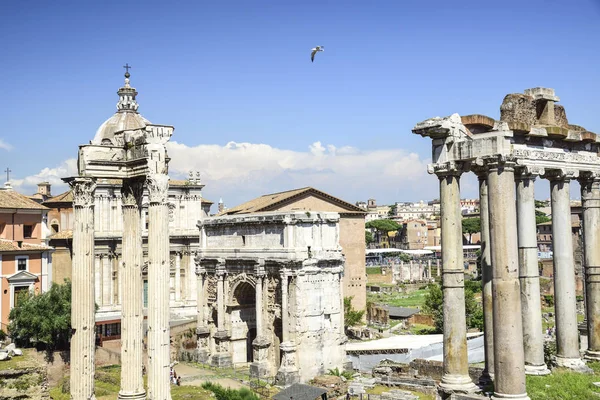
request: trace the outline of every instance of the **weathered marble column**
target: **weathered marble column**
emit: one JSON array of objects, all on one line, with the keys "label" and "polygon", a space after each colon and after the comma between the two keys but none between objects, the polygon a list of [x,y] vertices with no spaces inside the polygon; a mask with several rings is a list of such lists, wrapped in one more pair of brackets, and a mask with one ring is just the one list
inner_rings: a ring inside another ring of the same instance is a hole
[{"label": "weathered marble column", "polygon": [[527,399],[524,362],[523,332],[521,316],[521,306],[520,287],[518,278],[519,264],[516,216],[514,168],[514,163],[507,161],[494,159],[489,162],[488,184],[489,218],[492,264],[493,268],[492,275],[494,344],[494,398]]},{"label": "weathered marble column", "polygon": [[260,377],[270,376],[270,367],[268,361],[268,349],[270,345],[270,341],[265,334],[264,327],[265,314],[263,305],[265,277],[266,273],[264,265],[264,261],[260,261],[256,268],[255,274],[256,278],[256,284],[255,291],[256,297],[255,304],[256,316],[256,337],[253,341],[253,362],[250,367],[250,373],[252,377],[262,378]]},{"label": "weathered marble column", "polygon": [[462,171],[457,165],[447,164],[443,168],[439,168],[436,172],[440,181],[441,227],[442,270],[443,305],[443,332],[444,336],[443,355],[443,374],[440,387],[447,392],[470,392],[476,390],[476,386],[471,380],[468,371],[464,284],[464,268],[463,261],[461,213],[460,208],[460,194],[459,181]]},{"label": "weathered marble column", "polygon": [[574,266],[574,257],[572,241],[572,232],[570,202],[570,179],[576,176],[576,172],[572,171],[556,170],[547,174],[550,180],[551,194],[552,226],[552,235],[554,270],[555,315],[556,321],[556,336],[557,350],[556,361],[559,366],[577,369],[585,367],[579,352],[579,343],[576,306],[576,288]]},{"label": "weathered marble column", "polygon": [[199,259],[195,272],[197,276],[197,304],[196,308],[197,312],[197,324],[196,328],[197,340],[197,358],[199,362],[206,363],[210,359],[209,338],[210,331],[206,323],[206,313],[205,309],[206,305],[206,291],[205,287],[206,281],[206,270],[200,263]]},{"label": "weathered marble column", "polygon": [[280,349],[282,354],[280,367],[277,373],[276,380],[279,385],[286,387],[298,382],[299,382],[299,375],[296,360],[296,345],[290,340],[289,333],[289,317],[288,296],[289,272],[285,271],[281,271],[281,298],[282,342],[280,345]]},{"label": "weathered marble column", "polygon": [[69,182],[72,189],[74,210],[72,270],[72,299],[71,320],[72,334],[70,346],[70,392],[72,400],[86,400],[95,399],[94,389],[95,361],[95,300],[94,267],[94,200],[95,182],[89,178],[75,178]]},{"label": "weathered marble column", "polygon": [[600,360],[600,178],[587,174],[580,179],[583,214],[583,230],[584,264],[585,276],[587,321],[588,337],[588,346],[585,356],[586,359],[595,360]]},{"label": "weathered marble column", "polygon": [[148,394],[148,399],[153,400],[170,400],[170,332],[169,319],[170,315],[169,298],[169,242],[168,209],[167,198],[169,177],[164,174],[153,174],[148,177],[146,182],[149,194],[148,256]]},{"label": "weathered marble column", "polygon": [[[534,188],[535,176],[528,170],[522,170],[516,176],[517,222],[518,249],[519,255],[519,275],[521,299],[524,350],[525,372],[530,375],[546,375],[550,373],[544,361],[544,340],[542,324],[539,274],[538,263],[537,230],[535,212],[535,201]],[[539,173],[544,171],[533,171]]]},{"label": "weathered marble column", "polygon": [[142,265],[142,243],[140,210],[139,206],[143,191],[143,182],[137,181],[124,182],[122,190],[123,239],[122,243],[123,261],[119,269],[120,279],[124,287],[121,308],[121,385],[118,399],[145,399],[145,394],[142,374],[143,352],[143,286],[141,269]]},{"label": "weathered marble column", "polygon": [[484,342],[485,365],[481,379],[482,383],[488,383],[493,379],[494,373],[493,326],[493,309],[492,286],[492,268],[491,249],[489,225],[489,207],[488,194],[487,169],[478,173],[480,202],[481,250],[482,297],[484,321]]},{"label": "weathered marble column", "polygon": [[175,255],[175,301],[179,302],[180,300],[181,302],[181,252],[176,252]]},{"label": "weathered marble column", "polygon": [[230,345],[230,336],[225,326],[225,280],[226,270],[224,261],[218,264],[216,268],[216,273],[218,278],[217,287],[217,331],[214,336],[216,348],[216,354],[213,355],[211,359],[211,364],[215,366],[224,367],[229,367],[232,363],[232,359],[229,347]]}]

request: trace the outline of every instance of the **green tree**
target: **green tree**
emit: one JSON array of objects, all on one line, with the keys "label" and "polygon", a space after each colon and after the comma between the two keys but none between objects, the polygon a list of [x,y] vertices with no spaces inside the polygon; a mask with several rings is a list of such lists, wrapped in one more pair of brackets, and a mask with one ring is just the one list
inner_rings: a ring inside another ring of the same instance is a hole
[{"label": "green tree", "polygon": [[376,238],[375,238],[377,243],[380,243],[380,239],[381,235],[387,235],[388,232],[397,231],[401,229],[401,225],[394,221],[389,219],[379,219],[370,221],[364,226],[368,229],[375,230]]},{"label": "green tree", "polygon": [[28,294],[21,298],[17,306],[12,309],[9,315],[10,323],[8,328],[10,336],[17,342],[27,345],[33,343],[44,343],[49,350],[67,348],[71,332],[71,283],[68,279],[62,284],[52,284],[49,291],[41,294]]},{"label": "green tree", "polygon": [[352,303],[353,296],[348,297],[344,297],[344,324],[345,328],[357,325],[361,323],[365,311],[358,311],[353,308]]},{"label": "green tree", "polygon": [[472,241],[471,239],[473,233],[477,233],[481,231],[481,225],[480,218],[464,218],[462,221],[462,230],[463,234],[469,234],[469,242],[471,245]]},{"label": "green tree", "polygon": [[535,208],[540,208],[549,206],[548,205],[548,201],[546,201],[534,200],[535,206]]},{"label": "green tree", "polygon": [[397,212],[397,206],[398,205],[394,204],[390,206],[390,209],[387,216],[392,217],[396,216]]},{"label": "green tree", "polygon": [[[441,287],[438,283],[433,283],[428,286],[429,291],[425,297],[424,310],[433,317],[435,327],[437,332],[443,332],[443,292]],[[483,331],[483,312],[481,304],[476,300],[472,288],[465,288],[465,308],[467,328],[476,328]]]},{"label": "green tree", "polygon": [[551,220],[551,218],[547,216],[544,212],[537,210],[535,210],[536,225],[538,225],[542,223],[550,222]]},{"label": "green tree", "polygon": [[373,234],[369,231],[365,231],[365,239],[366,247],[374,241]]}]

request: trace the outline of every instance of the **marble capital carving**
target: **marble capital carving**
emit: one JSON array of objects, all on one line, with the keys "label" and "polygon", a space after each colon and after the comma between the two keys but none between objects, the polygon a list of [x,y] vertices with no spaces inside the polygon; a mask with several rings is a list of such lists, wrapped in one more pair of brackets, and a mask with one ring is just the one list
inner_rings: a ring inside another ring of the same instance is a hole
[{"label": "marble capital carving", "polygon": [[436,174],[440,178],[448,176],[460,176],[462,173],[467,171],[466,165],[462,162],[450,161],[449,162],[434,164],[429,164],[427,168],[429,174]]},{"label": "marble capital carving", "polygon": [[534,179],[545,174],[545,168],[540,166],[536,166],[524,165],[526,166],[518,167],[515,171],[515,179]]},{"label": "marble capital carving", "polygon": [[140,206],[143,192],[143,181],[137,180],[125,181],[121,189],[122,195],[122,202],[123,206]]},{"label": "marble capital carving", "polygon": [[90,178],[76,178],[68,184],[71,186],[73,194],[73,205],[76,207],[90,207],[94,205],[94,195],[96,184],[94,180]]},{"label": "marble capital carving", "polygon": [[149,199],[150,203],[166,203],[168,193],[169,179],[168,175],[164,174],[153,174],[148,176],[146,180],[146,184],[148,188],[149,194]]},{"label": "marble capital carving", "polygon": [[544,177],[550,180],[567,180],[576,179],[579,175],[579,171],[575,169],[565,168],[555,168],[551,169],[546,169]]}]

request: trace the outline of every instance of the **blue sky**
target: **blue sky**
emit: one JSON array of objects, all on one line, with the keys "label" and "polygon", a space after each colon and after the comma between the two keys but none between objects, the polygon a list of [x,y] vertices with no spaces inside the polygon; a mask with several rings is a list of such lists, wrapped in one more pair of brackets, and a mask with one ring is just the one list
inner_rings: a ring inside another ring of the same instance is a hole
[{"label": "blue sky", "polygon": [[[230,206],[265,193],[311,185],[352,202],[374,196],[381,203],[425,199],[437,196],[437,180],[423,170],[430,157],[430,142],[411,133],[412,125],[431,116],[480,113],[498,118],[503,95],[538,86],[553,87],[566,108],[569,121],[600,133],[600,82],[598,75],[600,32],[600,4],[599,0],[547,1],[406,1],[353,1],[95,2],[37,1],[3,2],[0,6],[0,104],[2,169],[10,165],[15,185],[24,192],[34,192],[33,183],[44,178],[58,184],[58,177],[72,174],[78,145],[91,141],[98,126],[115,112],[116,89],[123,84],[123,64],[133,65],[131,83],[139,90],[140,113],[154,123],[174,125],[171,176],[180,178],[189,168],[201,171],[205,185],[205,196],[216,201],[220,196]],[[474,179],[465,179],[463,196],[476,196]],[[324,45],[326,50],[310,63],[310,48]],[[538,197],[548,196],[547,184],[540,187]]]}]

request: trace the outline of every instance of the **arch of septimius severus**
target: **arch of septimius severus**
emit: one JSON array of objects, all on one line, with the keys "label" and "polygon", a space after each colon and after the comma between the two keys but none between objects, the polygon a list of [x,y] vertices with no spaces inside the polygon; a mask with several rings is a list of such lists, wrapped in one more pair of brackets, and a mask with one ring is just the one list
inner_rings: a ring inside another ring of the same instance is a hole
[{"label": "arch of septimius severus", "polygon": [[78,176],[66,179],[73,191],[74,220],[73,235],[71,372],[70,383],[71,399],[82,400],[94,399],[95,304],[94,283],[94,195],[97,179],[122,179],[123,249],[123,262],[119,266],[123,293],[121,317],[122,362],[120,399],[146,399],[142,376],[143,334],[142,238],[140,210],[144,186],[149,192],[148,232],[148,399],[170,399],[169,368],[170,364],[169,309],[169,209],[167,200],[169,181],[167,170],[169,160],[165,146],[174,131],[172,126],[152,124],[137,113],[136,90],[130,86],[128,71],[125,75],[125,85],[118,90],[119,99],[116,114],[102,125],[96,136],[100,143],[79,146]]},{"label": "arch of septimius severus", "polygon": [[588,347],[583,358],[600,360],[600,273],[600,141],[597,135],[580,126],[569,124],[563,107],[554,103],[559,100],[552,89],[534,88],[519,94],[508,94],[502,103],[500,121],[481,115],[438,117],[421,122],[413,128],[413,133],[432,139],[433,161],[428,170],[439,177],[442,227],[442,266],[444,301],[444,373],[440,387],[448,392],[469,392],[476,389],[468,374],[464,294],[463,265],[459,183],[462,174],[471,171],[479,177],[481,213],[483,293],[485,337],[486,373],[494,381],[495,391],[494,398],[526,399],[525,374],[549,374],[544,359],[534,201],[534,181],[539,178],[549,180],[551,197],[557,351],[556,360],[558,365],[579,370],[587,369],[579,351],[576,303],[576,285],[571,231],[570,182],[575,179],[580,181],[583,216],[584,264],[588,333]]}]

